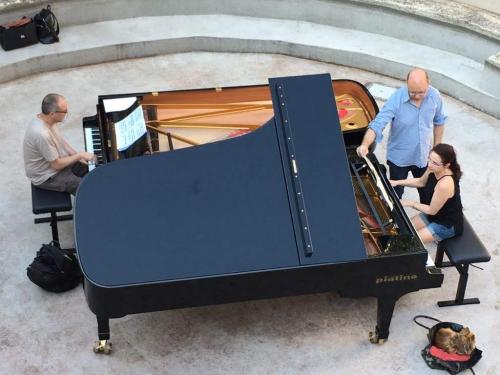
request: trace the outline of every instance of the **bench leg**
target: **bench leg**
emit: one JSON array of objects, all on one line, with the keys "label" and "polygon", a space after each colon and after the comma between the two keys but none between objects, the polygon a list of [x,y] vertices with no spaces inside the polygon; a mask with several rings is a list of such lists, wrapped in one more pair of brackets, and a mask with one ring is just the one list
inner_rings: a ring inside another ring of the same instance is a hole
[{"label": "bench leg", "polygon": [[55,212],[51,212],[51,220],[50,224],[52,232],[52,236],[53,240],[54,241],[59,244],[59,239],[57,221],[57,215]]},{"label": "bench leg", "polygon": [[456,267],[460,275],[456,296],[455,300],[443,301],[439,301],[438,304],[439,307],[443,307],[452,306],[474,304],[479,304],[480,302],[478,298],[472,298],[464,299],[468,278],[468,272],[469,264],[465,265],[457,265]]},{"label": "bench leg", "polygon": [[437,246],[437,249],[434,262],[437,267],[441,268],[450,267],[454,265],[450,262],[443,262],[443,258],[445,250],[444,246],[440,241]]},{"label": "bench leg", "polygon": [[49,222],[51,227],[53,241],[59,243],[58,226],[57,222],[60,221],[64,221],[71,220],[73,219],[73,215],[65,215],[57,216],[57,212],[50,212],[50,217],[36,218],[34,219],[34,223],[36,224]]}]

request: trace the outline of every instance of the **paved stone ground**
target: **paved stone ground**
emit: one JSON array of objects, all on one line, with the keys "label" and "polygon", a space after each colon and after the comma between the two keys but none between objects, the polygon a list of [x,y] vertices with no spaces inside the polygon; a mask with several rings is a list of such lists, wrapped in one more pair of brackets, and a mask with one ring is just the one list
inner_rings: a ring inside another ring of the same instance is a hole
[{"label": "paved stone ground", "polygon": [[[0,157],[0,260],[0,374],[138,374],[248,374],[347,374],[351,373],[384,374],[432,374],[420,358],[420,349],[426,345],[425,331],[411,322],[412,316],[422,313],[468,325],[476,333],[478,345],[484,352],[484,358],[475,369],[477,374],[500,374],[500,361],[497,355],[500,348],[500,301],[498,290],[500,279],[499,204],[500,178],[497,171],[500,129],[500,121],[477,111],[458,101],[445,96],[445,103],[449,118],[444,140],[456,146],[465,175],[462,184],[462,193],[467,216],[492,254],[492,260],[482,271],[472,268],[467,295],[481,297],[481,304],[443,309],[436,308],[436,301],[453,298],[458,278],[456,270],[446,268],[443,287],[405,295],[399,300],[394,313],[389,341],[381,346],[368,344],[367,333],[375,327],[376,302],[372,298],[343,299],[331,293],[135,315],[110,321],[115,351],[111,356],[93,355],[91,348],[96,336],[96,320],[88,308],[81,288],[59,295],[46,293],[29,282],[24,272],[41,243],[50,240],[50,230],[47,224],[34,225],[28,180],[24,176],[21,152],[22,138],[26,124],[39,109],[40,100],[48,92],[62,93],[69,99],[71,116],[62,131],[77,148],[83,147],[81,117],[94,114],[97,95],[156,90],[257,84],[266,82],[268,77],[329,72],[336,78],[350,78],[364,83],[377,82],[398,87],[402,82],[359,70],[276,55],[188,53],[110,63],[28,77],[0,85],[0,143],[3,151]],[[73,246],[72,222],[62,222],[60,228],[63,246]],[[383,144],[377,152],[380,156],[384,150]]]}]

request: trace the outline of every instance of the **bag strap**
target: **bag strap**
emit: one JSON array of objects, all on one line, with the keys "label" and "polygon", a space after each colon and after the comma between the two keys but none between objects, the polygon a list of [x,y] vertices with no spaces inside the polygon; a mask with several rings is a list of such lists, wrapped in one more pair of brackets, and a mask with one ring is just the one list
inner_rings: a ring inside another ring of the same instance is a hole
[{"label": "bag strap", "polygon": [[439,323],[440,322],[441,322],[440,320],[426,315],[416,315],[413,319],[414,322],[418,325],[426,329],[430,329],[430,327],[428,327],[418,321],[419,318],[421,318],[435,321]]},{"label": "bag strap", "polygon": [[49,33],[54,39],[57,43],[59,40],[59,38],[57,34],[59,33],[59,26],[57,22],[57,31],[52,30],[48,25],[45,20],[46,19],[42,19],[42,21],[46,29]]},{"label": "bag strap", "polygon": [[53,18],[55,22],[56,26],[55,35],[52,35],[57,38],[57,34],[58,35],[60,30],[59,25],[59,23],[56,16],[55,15],[51,10],[51,7],[49,3],[46,8],[47,10]]},{"label": "bag strap", "polygon": [[23,17],[15,21],[2,25],[5,29],[16,28],[24,26],[34,21],[32,19],[25,16],[23,16]]},{"label": "bag strap", "polygon": [[46,251],[51,255],[60,271],[64,273],[72,272],[71,271],[71,266],[69,266],[68,261],[73,262],[73,259],[62,252],[58,245],[52,245],[56,242],[52,241],[49,245],[45,245],[43,246]]},{"label": "bag strap", "polygon": [[40,21],[43,22],[44,25],[47,30],[54,36],[59,33],[59,25],[56,18],[55,22],[57,27],[57,29],[56,30],[52,30],[51,26],[50,28],[45,18],[41,18]]}]

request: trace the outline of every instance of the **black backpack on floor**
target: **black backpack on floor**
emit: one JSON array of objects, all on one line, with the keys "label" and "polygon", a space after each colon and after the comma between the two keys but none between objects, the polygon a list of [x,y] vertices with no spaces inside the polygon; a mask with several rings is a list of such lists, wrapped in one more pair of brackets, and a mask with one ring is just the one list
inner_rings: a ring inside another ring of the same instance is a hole
[{"label": "black backpack on floor", "polygon": [[32,263],[27,267],[27,276],[32,282],[45,290],[58,293],[72,289],[78,285],[82,279],[82,275],[75,255],[70,251],[65,249],[61,249],[57,243],[52,242],[49,244],[43,244]]},{"label": "black backpack on floor", "polygon": [[41,43],[46,44],[51,44],[59,41],[59,25],[58,21],[56,17],[52,11],[50,5],[47,5],[47,7],[42,9],[39,13],[34,16],[34,21],[36,28],[38,39]]}]

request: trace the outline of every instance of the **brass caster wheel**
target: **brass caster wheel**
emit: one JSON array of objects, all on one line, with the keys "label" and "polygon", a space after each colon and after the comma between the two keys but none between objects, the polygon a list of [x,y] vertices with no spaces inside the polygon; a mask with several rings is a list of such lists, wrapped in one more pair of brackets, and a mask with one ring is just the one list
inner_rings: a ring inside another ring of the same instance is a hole
[{"label": "brass caster wheel", "polygon": [[369,332],[369,339],[372,344],[377,344],[381,345],[383,344],[388,340],[386,339],[380,339],[378,338],[378,334],[375,332]]},{"label": "brass caster wheel", "polygon": [[96,342],[93,348],[94,353],[99,354],[97,353],[102,353],[107,355],[111,354],[112,350],[112,343],[108,340],[100,340]]},{"label": "brass caster wheel", "polygon": [[369,340],[371,343],[375,343],[376,341],[377,334],[374,332],[369,332]]}]

